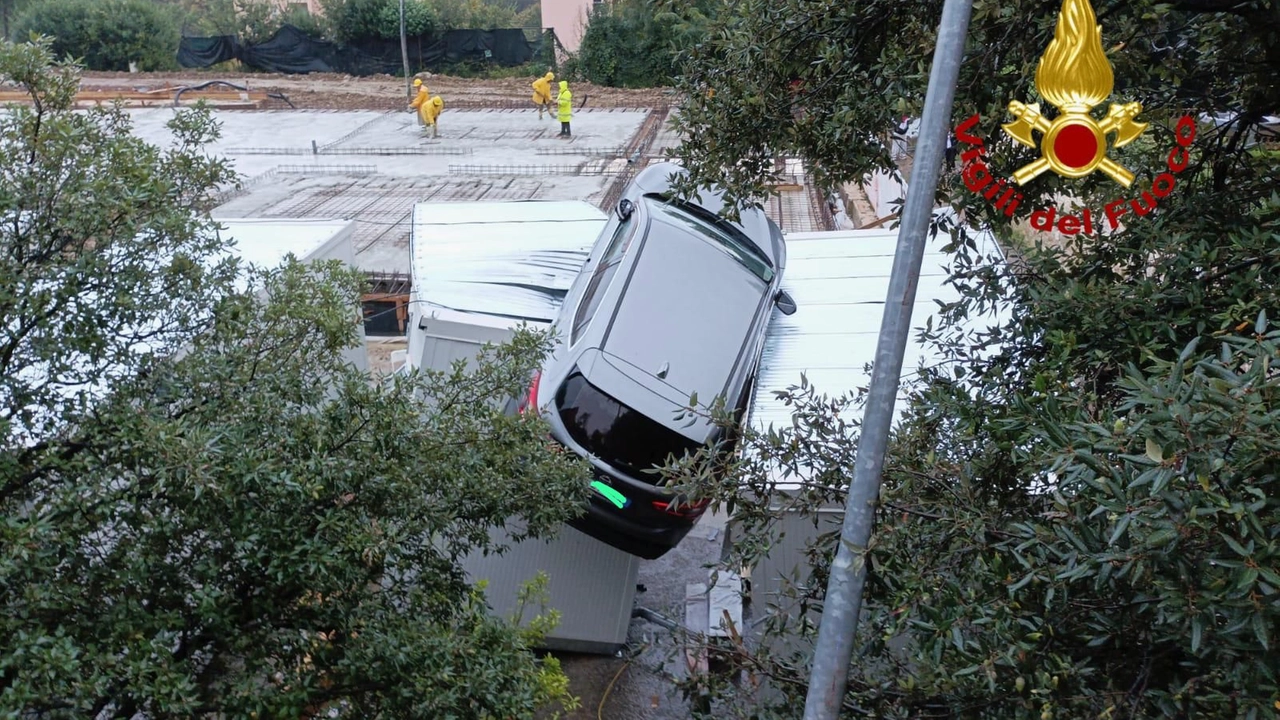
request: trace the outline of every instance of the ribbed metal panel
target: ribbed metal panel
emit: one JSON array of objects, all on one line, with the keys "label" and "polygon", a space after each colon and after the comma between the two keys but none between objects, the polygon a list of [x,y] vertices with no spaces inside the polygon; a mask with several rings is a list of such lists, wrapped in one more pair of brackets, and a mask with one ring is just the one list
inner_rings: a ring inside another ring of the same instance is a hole
[{"label": "ribbed metal panel", "polygon": [[578,273],[607,218],[597,208],[585,202],[521,201],[515,202],[421,203],[414,207],[412,243],[413,282],[417,298],[432,305],[465,312],[549,322],[555,317],[565,294]]},{"label": "ribbed metal panel", "polygon": [[[800,383],[802,373],[819,392],[834,396],[868,387],[870,380],[869,366],[874,358],[897,240],[897,231],[880,229],[791,234],[786,237],[788,256],[783,285],[796,302],[798,311],[789,317],[775,311],[772,317],[749,418],[754,427],[791,426],[791,410],[775,397],[777,392]],[[928,241],[912,316],[912,325],[921,329],[938,310],[938,302],[952,302],[960,299],[957,290],[948,284],[950,257],[941,251],[951,238],[941,234]],[[915,342],[913,338],[904,355],[903,382],[915,376],[921,364],[932,365],[941,359],[930,349]],[[993,239],[987,234],[979,238],[979,247],[988,253],[997,250]],[[848,420],[856,419],[861,412],[851,408]],[[899,402],[895,409],[900,413],[905,403]]]},{"label": "ribbed metal panel", "polygon": [[[540,570],[549,577],[549,608],[561,611],[561,622],[543,643],[547,649],[582,652],[613,653],[626,642],[640,559],[595,540],[569,527],[564,527],[556,538],[548,542],[528,541],[514,545],[505,555],[485,557],[476,553],[464,559],[463,567],[473,581],[488,580],[487,597],[495,613],[509,618],[517,608],[517,595],[522,585],[535,578]],[[503,531],[494,531],[495,539],[507,541]],[[535,607],[526,611],[525,620],[540,610]]]}]

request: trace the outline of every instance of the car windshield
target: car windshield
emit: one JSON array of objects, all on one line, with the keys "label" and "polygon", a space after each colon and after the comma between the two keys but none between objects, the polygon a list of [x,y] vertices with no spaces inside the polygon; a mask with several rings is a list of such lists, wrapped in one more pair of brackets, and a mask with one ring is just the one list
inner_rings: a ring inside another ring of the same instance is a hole
[{"label": "car windshield", "polygon": [[708,241],[732,257],[758,277],[767,283],[773,279],[774,271],[769,261],[750,241],[724,226],[713,213],[689,204],[663,200],[655,197],[647,197],[648,205],[655,215],[674,225],[687,229],[694,235]]},{"label": "car windshield", "polygon": [[556,399],[560,417],[570,436],[588,452],[636,479],[655,484],[660,480],[659,474],[649,471],[666,465],[668,457],[674,455],[677,459],[696,452],[702,445],[628,407],[589,383],[580,372],[573,372],[558,391]]}]

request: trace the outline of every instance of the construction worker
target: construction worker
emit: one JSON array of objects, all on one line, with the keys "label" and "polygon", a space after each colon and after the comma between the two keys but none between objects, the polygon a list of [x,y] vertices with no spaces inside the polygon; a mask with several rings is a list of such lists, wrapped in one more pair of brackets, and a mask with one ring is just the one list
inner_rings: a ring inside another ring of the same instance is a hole
[{"label": "construction worker", "polygon": [[572,95],[569,90],[567,81],[559,81],[559,93],[557,98],[558,118],[561,124],[561,132],[559,137],[567,139],[571,137],[570,125],[572,110]]},{"label": "construction worker", "polygon": [[409,110],[416,111],[419,117],[420,124],[424,124],[422,114],[422,107],[429,99],[429,91],[427,87],[423,82],[421,78],[414,78],[413,85],[417,90],[417,94],[409,106]]},{"label": "construction worker", "polygon": [[441,97],[437,95],[432,97],[429,101],[424,102],[420,111],[420,116],[424,126],[430,126],[433,138],[438,138],[438,133],[437,120],[443,108],[443,102]]},{"label": "construction worker", "polygon": [[554,79],[554,72],[547,72],[546,75],[536,80],[532,84],[533,92],[532,101],[538,108],[539,121],[541,120],[545,111],[550,118],[550,113],[552,97],[551,83]]}]

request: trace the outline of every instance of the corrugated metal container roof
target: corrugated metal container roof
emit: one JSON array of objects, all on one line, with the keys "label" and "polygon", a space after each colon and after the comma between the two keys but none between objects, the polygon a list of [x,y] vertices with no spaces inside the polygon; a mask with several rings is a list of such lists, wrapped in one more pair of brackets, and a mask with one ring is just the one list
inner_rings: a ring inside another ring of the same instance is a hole
[{"label": "corrugated metal container roof", "polygon": [[550,323],[608,218],[591,204],[579,201],[510,201],[506,202],[421,202],[414,207],[411,246],[414,299],[427,305],[463,312]]},{"label": "corrugated metal container roof", "polygon": [[[770,326],[750,418],[753,423],[761,427],[791,425],[791,414],[786,406],[775,398],[775,392],[800,383],[801,372],[818,391],[834,396],[870,384],[870,373],[866,368],[874,359],[897,241],[897,230],[878,229],[788,234],[786,238],[788,257],[782,285],[797,303],[798,311],[789,317],[775,311]],[[914,375],[921,362],[936,362],[938,358],[915,341],[915,328],[923,327],[938,308],[936,301],[949,302],[959,299],[957,291],[947,284],[949,256],[941,250],[951,239],[942,233],[928,241],[911,320],[912,336],[907,347],[903,368],[904,380]],[[984,234],[978,245],[985,252],[999,252],[992,238]]]},{"label": "corrugated metal container roof", "polygon": [[276,268],[290,252],[300,260],[306,259],[353,225],[349,220],[314,219],[243,218],[217,220],[223,227],[219,234],[224,239],[231,241],[235,246],[233,254],[248,263],[265,268]]}]

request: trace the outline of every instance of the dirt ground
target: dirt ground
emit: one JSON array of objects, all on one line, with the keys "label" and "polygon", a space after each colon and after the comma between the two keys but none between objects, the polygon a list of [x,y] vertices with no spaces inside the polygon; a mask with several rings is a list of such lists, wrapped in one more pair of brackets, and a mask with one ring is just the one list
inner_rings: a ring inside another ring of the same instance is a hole
[{"label": "dirt ground", "polygon": [[[300,75],[257,73],[221,73],[205,71],[155,73],[84,72],[81,85],[87,89],[132,91],[182,87],[217,80],[233,83],[249,89],[284,94],[297,109],[372,110],[397,110],[407,105],[404,79],[386,75],[360,77],[323,73]],[[530,103],[532,78],[474,79],[421,73],[432,94],[442,95],[447,107],[451,103]],[[631,90],[598,86],[585,82],[573,82],[570,87],[574,95],[575,107],[650,107],[673,102],[673,91],[662,89]]]}]

